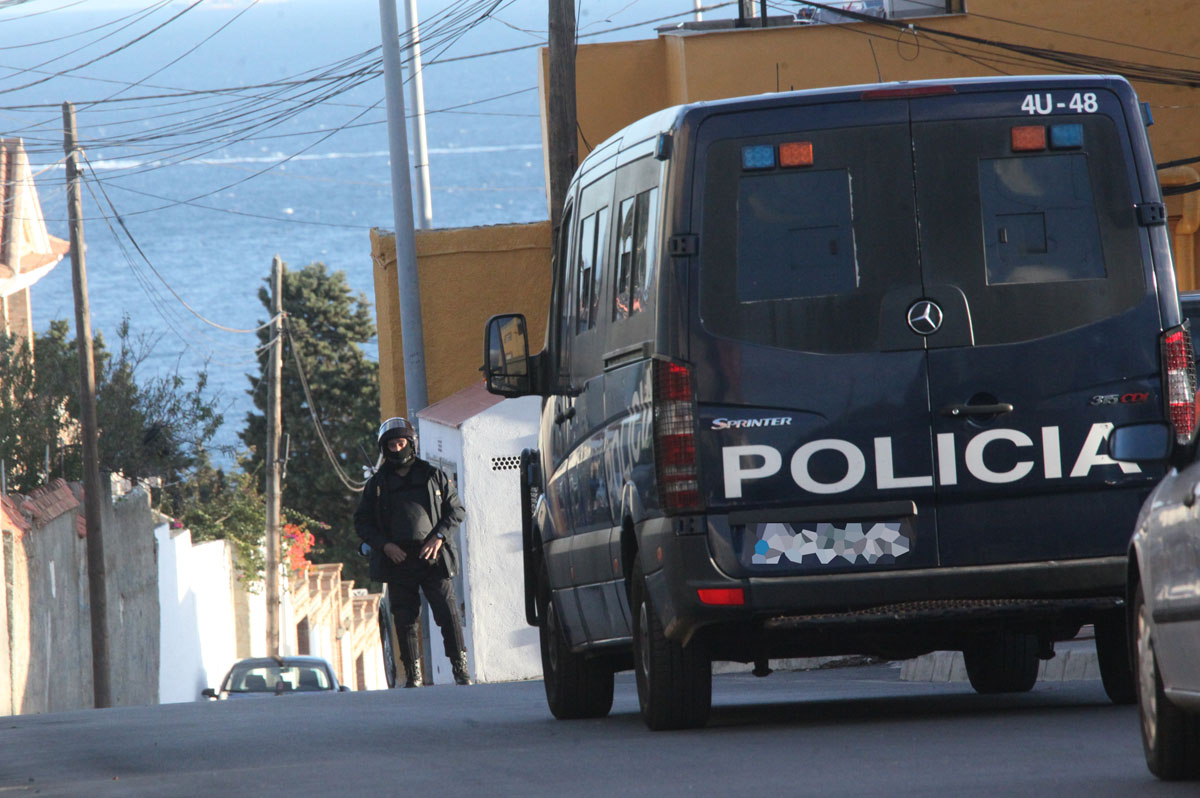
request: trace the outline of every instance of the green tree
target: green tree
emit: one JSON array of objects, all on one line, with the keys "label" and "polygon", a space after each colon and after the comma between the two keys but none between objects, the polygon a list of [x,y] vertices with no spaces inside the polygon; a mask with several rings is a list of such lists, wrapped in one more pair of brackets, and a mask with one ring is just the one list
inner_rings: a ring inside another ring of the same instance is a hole
[{"label": "green tree", "polygon": [[138,379],[138,371],[154,348],[145,337],[132,337],[127,317],[118,330],[119,351],[107,361],[97,387],[97,422],[102,432],[100,467],[103,472],[120,473],[135,482],[155,475],[172,482],[207,458],[207,446],[224,419],[216,410],[216,400],[206,398],[207,372],[201,369],[192,386],[178,373]]},{"label": "green tree", "polygon": [[[367,359],[361,347],[376,335],[369,303],[363,294],[353,295],[343,271],[329,272],[323,263],[315,262],[295,272],[284,268],[282,305],[288,320],[281,381],[282,427],[289,440],[289,455],[281,498],[286,512],[310,518],[309,528],[317,540],[309,558],[314,562],[342,562],[344,578],[367,584],[367,563],[357,552],[358,541],[351,518],[360,496],[339,477],[339,471],[352,483],[361,484],[364,455],[374,453],[373,435],[378,423],[378,365]],[[258,375],[248,375],[257,412],[249,413],[240,439],[252,450],[247,464],[257,472],[264,460],[266,433],[266,370],[269,358],[263,354]],[[313,420],[314,411],[337,466],[333,466]],[[264,288],[259,291],[259,299],[269,311],[270,293]],[[259,336],[265,344],[271,332],[263,330]],[[298,358],[304,374],[296,368]]]},{"label": "green tree", "polygon": [[[71,425],[77,416],[78,398],[78,372],[73,346],[67,340],[67,321],[55,320],[46,335],[34,337],[38,361],[36,368],[30,350],[21,339],[0,332],[0,457],[3,461],[8,490],[25,493],[45,483],[51,475],[77,480],[82,476],[81,460]],[[97,359],[104,360],[103,342],[98,337],[95,348]]]},{"label": "green tree", "polygon": [[[143,338],[133,338],[127,318],[118,330],[119,346],[115,356],[107,351],[102,337],[97,334],[94,346],[99,457],[101,473],[120,473],[135,482],[158,476],[168,483],[176,482],[205,456],[206,446],[222,423],[214,399],[206,398],[207,374],[201,370],[191,387],[179,373],[140,379],[138,370],[154,348]],[[68,341],[68,323],[55,319],[45,333],[35,337],[33,358],[23,342],[3,334],[0,338],[0,458],[4,459],[11,490],[28,492],[55,476],[78,481],[82,476],[78,363],[75,341]]]}]

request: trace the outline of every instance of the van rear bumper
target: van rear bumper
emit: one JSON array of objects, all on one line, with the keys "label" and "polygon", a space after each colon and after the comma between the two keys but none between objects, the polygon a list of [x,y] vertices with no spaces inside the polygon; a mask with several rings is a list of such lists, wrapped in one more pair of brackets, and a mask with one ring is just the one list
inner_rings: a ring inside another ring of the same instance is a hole
[{"label": "van rear bumper", "polygon": [[[876,608],[882,612],[864,614],[878,623],[891,616],[898,624],[921,615],[910,608],[918,604],[943,617],[957,605],[959,616],[972,616],[977,620],[1012,618],[1024,614],[1052,613],[1056,607],[1064,611],[1094,612],[1120,605],[1125,591],[1127,560],[1120,556],[993,565],[734,578],[719,570],[711,555],[707,535],[674,535],[670,519],[656,519],[643,528],[643,542],[652,544],[642,559],[649,594],[658,609],[668,636],[686,643],[699,628],[736,625],[762,630],[796,625],[808,616],[821,623],[845,622]],[[746,604],[738,606],[716,606],[700,603],[697,591],[703,588],[743,588]]]}]

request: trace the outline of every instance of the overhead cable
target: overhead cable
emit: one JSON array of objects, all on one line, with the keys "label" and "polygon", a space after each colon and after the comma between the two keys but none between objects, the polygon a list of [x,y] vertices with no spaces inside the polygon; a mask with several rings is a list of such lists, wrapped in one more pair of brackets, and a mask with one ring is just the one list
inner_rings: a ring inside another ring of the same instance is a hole
[{"label": "overhead cable", "polygon": [[354,492],[362,492],[367,482],[352,479],[343,470],[325,434],[322,423],[317,413],[316,406],[309,387],[307,378],[293,337],[288,319],[285,312],[283,320],[283,329],[293,356],[313,425],[323,449],[339,480],[350,490]]}]

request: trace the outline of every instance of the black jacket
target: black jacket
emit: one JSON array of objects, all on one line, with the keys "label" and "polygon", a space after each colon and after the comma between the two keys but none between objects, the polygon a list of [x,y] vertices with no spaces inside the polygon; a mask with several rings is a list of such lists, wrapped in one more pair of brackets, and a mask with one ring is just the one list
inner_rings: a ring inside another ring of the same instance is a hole
[{"label": "black jacket", "polygon": [[[370,579],[384,583],[393,577],[393,564],[383,552],[384,543],[391,542],[389,534],[390,525],[386,521],[393,509],[389,507],[389,497],[402,478],[390,467],[385,465],[368,480],[354,516],[355,529],[360,538],[370,546]],[[465,511],[460,501],[454,484],[444,472],[427,462],[416,458],[406,479],[423,478],[428,487],[423,508],[430,516],[432,530],[425,538],[426,542],[440,532],[445,536],[438,560],[449,578],[457,574],[457,559],[451,541],[451,530],[465,518]]]}]

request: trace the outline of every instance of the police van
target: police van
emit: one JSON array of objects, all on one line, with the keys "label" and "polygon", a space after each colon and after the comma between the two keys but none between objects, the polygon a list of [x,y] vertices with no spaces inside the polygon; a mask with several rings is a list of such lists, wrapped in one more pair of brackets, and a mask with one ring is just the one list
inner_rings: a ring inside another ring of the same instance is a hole
[{"label": "police van", "polygon": [[1117,703],[1134,697],[1122,612],[1126,547],[1139,507],[1164,467],[1111,460],[1106,439],[1115,425],[1168,423],[1180,445],[1196,436],[1195,377],[1189,333],[1181,318],[1162,199],[1145,129],[1150,117],[1124,78],[1107,76],[1051,76],[893,83],[763,95],[673,107],[638,121],[597,146],[576,171],[563,211],[545,348],[531,355],[523,316],[493,316],[485,332],[485,375],[494,394],[544,396],[538,448],[522,457],[527,619],[540,628],[549,709],[558,718],[603,716],[611,707],[614,671],[634,668],[643,718],[653,730],[702,726],[710,714],[712,661],[752,662],[763,676],[774,658],[854,653],[900,660],[934,650],[962,650],[971,684],[980,692],[1028,691],[1055,645],[1094,623],[1104,687]]}]

